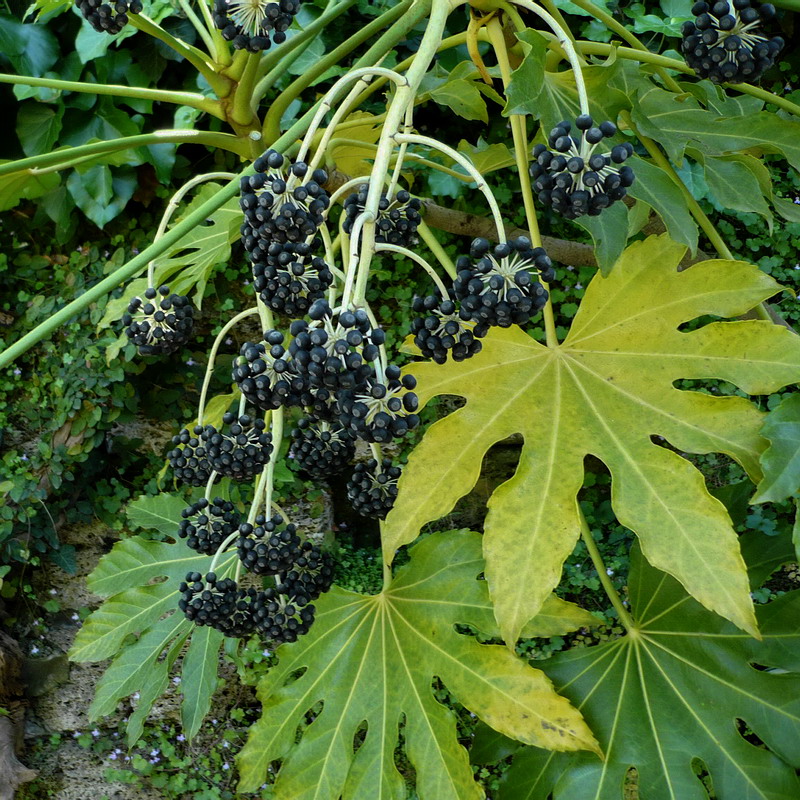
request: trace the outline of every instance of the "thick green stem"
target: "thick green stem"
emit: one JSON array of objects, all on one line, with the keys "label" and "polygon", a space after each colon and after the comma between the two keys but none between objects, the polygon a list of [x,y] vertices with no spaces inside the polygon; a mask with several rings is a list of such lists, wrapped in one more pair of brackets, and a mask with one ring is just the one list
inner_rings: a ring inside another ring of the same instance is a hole
[{"label": "thick green stem", "polygon": [[254,89],[261,53],[248,53],[246,65],[241,78],[235,90],[231,117],[234,123],[244,126],[250,124],[254,121],[255,114],[254,107]]},{"label": "thick green stem", "polygon": [[191,63],[203,76],[218,96],[224,98],[230,89],[230,85],[227,80],[218,75],[211,64],[207,61],[208,56],[199,50],[174,37],[149,18],[142,14],[130,14],[129,21],[132,26],[160,40]]},{"label": "thick green stem", "polygon": [[[152,244],[138,255],[60,310],[0,353],[0,368],[4,367],[86,308],[145,268],[148,263],[165,252],[196,226],[201,224],[239,191],[240,177],[254,173],[252,165],[248,165],[244,170],[193,212],[164,235],[160,241]],[[305,131],[314,116],[316,105],[290,127],[272,146],[277,150],[283,150]]]},{"label": "thick green stem", "polygon": [[636,630],[636,624],[624,605],[606,570],[602,557],[580,506],[578,507],[582,538],[598,574],[599,579],[612,605],[617,612],[620,621],[629,634]]},{"label": "thick green stem", "polygon": [[457,271],[455,265],[427,224],[422,220],[418,226],[418,232],[423,240],[451,279],[455,280],[457,276]]},{"label": "thick green stem", "polygon": [[231,64],[231,57],[229,44],[222,36],[220,31],[214,23],[209,6],[209,3],[204,0],[198,0],[202,15],[213,42],[212,56],[215,62],[224,68]]},{"label": "thick green stem", "polygon": [[[541,247],[542,243],[530,179],[527,135],[525,117],[521,115],[511,115],[510,119],[516,162],[528,227],[530,231],[534,247]],[[489,35],[498,61],[504,86],[506,90],[511,80],[511,67],[501,25],[497,19],[492,19],[488,24]],[[543,316],[547,346],[555,348],[559,345],[556,329],[552,299],[548,285],[542,281],[543,286],[548,292],[548,297],[543,310]]]},{"label": "thick green stem", "polygon": [[332,4],[313,22],[272,51],[267,53],[261,62],[258,79],[253,95],[256,102],[265,96],[267,92],[295,59],[301,54],[302,50],[295,54],[296,50],[310,41],[333,21],[355,4],[358,0],[344,0],[336,4]]},{"label": "thick green stem", "polygon": [[[363,58],[357,62],[356,67],[371,65],[376,59],[373,54],[378,47],[382,47],[378,52],[382,55],[404,36],[416,22],[420,15],[407,13],[414,4],[414,0],[404,0],[400,4],[375,19],[321,59],[314,67],[294,81],[284,90],[271,106],[264,121],[263,134],[266,141],[270,142],[277,138],[280,132],[280,121],[291,102],[331,67],[336,65],[346,56],[377,33],[396,21],[400,20],[398,25],[387,31],[369,51],[369,59]],[[427,7],[424,2],[421,7]]]},{"label": "thick green stem", "polygon": [[168,130],[82,145],[0,164],[0,177],[20,171],[43,168],[65,163],[91,156],[96,156],[149,145],[171,143],[196,143],[224,149],[247,158],[249,147],[247,142],[231,134],[188,130]]},{"label": "thick green stem", "polygon": [[220,119],[225,118],[219,102],[197,93],[161,90],[119,85],[99,84],[4,74],[0,74],[0,84],[16,84],[48,88],[61,91],[71,91],[91,94],[133,98],[158,102],[163,102],[184,105],[206,112]]},{"label": "thick green stem", "polygon": [[[649,52],[648,48],[631,32],[604,10],[598,7],[588,0],[574,0],[575,4],[604,24],[612,31],[638,51]],[[663,67],[657,67],[657,73],[666,87],[675,92],[681,93],[682,90],[673,77],[668,74]]]},{"label": "thick green stem", "polygon": [[215,45],[209,32],[201,21],[197,16],[191,6],[190,0],[179,0],[180,5],[187,18],[203,41],[208,51],[209,56],[216,61],[215,54]]}]

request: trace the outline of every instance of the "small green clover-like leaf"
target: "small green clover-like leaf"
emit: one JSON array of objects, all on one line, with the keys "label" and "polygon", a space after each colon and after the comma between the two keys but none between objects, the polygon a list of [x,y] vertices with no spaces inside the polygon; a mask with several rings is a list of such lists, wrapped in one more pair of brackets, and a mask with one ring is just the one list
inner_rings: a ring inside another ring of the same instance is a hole
[{"label": "small green clover-like leaf", "polygon": [[[263,782],[271,761],[285,759],[274,784],[275,800],[405,800],[406,786],[394,762],[402,719],[406,754],[415,770],[419,800],[467,800],[484,796],[473,777],[466,752],[457,741],[454,714],[436,700],[432,684],[437,677],[460,702],[505,736],[559,750],[596,749],[594,737],[569,704],[553,692],[549,680],[501,645],[484,645],[454,629],[457,624],[469,625],[488,635],[496,633],[485,581],[476,578],[483,569],[479,534],[452,532],[428,536],[411,550],[411,563],[400,569],[388,589],[375,596],[365,596],[335,588],[317,602],[317,618],[309,633],[296,643],[280,647],[280,662],[260,682],[259,695],[264,707],[261,719],[254,725],[240,757],[241,791],[255,791]],[[296,732],[320,701],[323,706],[296,744]],[[362,743],[354,749],[354,737],[366,726]],[[563,602],[551,597],[554,608]]]},{"label": "small green clover-like leaf", "polygon": [[[168,495],[138,498],[129,510],[129,518],[136,526],[151,528],[174,537],[174,541],[151,541],[139,535],[120,541],[100,561],[87,580],[87,586],[93,592],[108,599],[88,617],[76,637],[70,652],[72,661],[89,662],[113,659],[100,681],[90,711],[91,719],[114,712],[119,699],[139,692],[139,701],[128,725],[128,739],[132,745],[140,736],[145,719],[154,702],[167,688],[170,669],[188,640],[189,646],[181,667],[182,717],[186,734],[190,738],[196,733],[209,707],[216,684],[217,656],[224,637],[208,628],[196,629],[177,609],[180,583],[188,572],[208,573],[212,558],[197,553],[176,537],[183,501]],[[234,551],[220,560],[215,571],[222,576],[230,573],[238,559]]]},{"label": "small green clover-like leaf", "polygon": [[[699,605],[671,578],[648,565],[637,548],[633,551],[629,584],[635,628],[622,638],[585,649],[576,649],[539,663],[562,693],[573,700],[597,734],[606,754],[605,762],[582,753],[566,756],[531,748],[517,755],[504,785],[500,800],[547,800],[553,791],[554,800],[624,800],[623,785],[630,767],[637,769],[640,796],[649,800],[706,800],[708,795],[691,762],[699,758],[710,774],[718,800],[793,800],[800,796],[800,782],[794,769],[800,767],[800,675],[796,674],[800,644],[800,592],[791,592],[758,609],[757,617],[764,641],[757,642]],[[736,727],[739,719],[770,749],[753,746]]]},{"label": "small green clover-like leaf", "polygon": [[761,465],[763,476],[751,503],[779,502],[795,494],[800,487],[800,395],[795,394],[787,397],[767,415],[761,433],[771,443],[761,456]]},{"label": "small green clover-like leaf", "polygon": [[488,504],[484,540],[486,574],[504,641],[511,642],[560,580],[563,561],[573,549],[581,528],[576,497],[583,483],[584,459],[591,454],[604,462],[612,474],[612,506],[620,522],[637,534],[647,558],[678,579],[697,600],[751,633],[756,631],[747,577],[736,534],[723,504],[708,493],[702,474],[677,452],[652,441],[658,435],[679,451],[691,453],[723,452],[740,462],[756,482],[760,476],[759,457],[767,442],[759,434],[764,415],[744,397],[720,397],[674,388],[677,379],[724,379],[752,394],[769,393],[800,379],[800,336],[766,321],[715,322],[686,333],[678,327],[703,315],[738,316],[779,290],[778,284],[752,264],[712,259],[680,272],[676,269],[686,249],[661,235],[630,246],[607,276],[594,276],[565,341],[555,347],[543,346],[516,327],[489,334],[479,355],[461,363],[412,365],[422,403],[439,394],[464,397],[466,405],[431,426],[411,455],[399,483],[399,495],[385,523],[384,558],[390,563],[398,547],[414,540],[425,523],[445,515],[477,481],[486,450],[515,433],[525,439],[515,475],[495,490]]}]

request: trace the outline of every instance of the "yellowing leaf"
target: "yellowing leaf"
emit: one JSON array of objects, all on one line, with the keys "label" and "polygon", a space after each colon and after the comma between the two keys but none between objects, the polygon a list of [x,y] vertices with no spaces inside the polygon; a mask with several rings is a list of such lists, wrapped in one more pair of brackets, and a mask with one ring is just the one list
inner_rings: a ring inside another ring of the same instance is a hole
[{"label": "yellowing leaf", "polygon": [[[334,135],[333,145],[329,150],[329,154],[338,170],[352,177],[368,175],[371,169],[375,153],[374,145],[380,137],[381,129],[379,124],[374,122],[374,116],[364,112],[356,111],[347,118],[347,122],[358,120],[363,120],[363,124],[349,127]],[[336,142],[336,138],[344,138],[364,143],[363,147],[351,141],[346,142]]]},{"label": "yellowing leaf", "polygon": [[386,521],[383,556],[389,563],[398,547],[415,539],[422,525],[446,514],[477,481],[483,455],[493,444],[517,432],[525,439],[516,473],[491,495],[485,526],[486,575],[503,637],[510,645],[560,580],[563,561],[573,548],[580,530],[576,496],[583,482],[583,460],[590,453],[604,462],[612,474],[612,505],[620,522],[636,532],[648,561],[676,578],[703,604],[755,635],[756,631],[747,578],[736,535],[724,506],[707,491],[702,475],[678,453],[651,440],[659,435],[677,450],[694,453],[724,452],[742,464],[755,482],[760,478],[759,456],[766,444],[759,431],[764,415],[743,397],[719,397],[674,388],[678,379],[724,379],[753,394],[769,393],[800,379],[800,339],[785,328],[761,321],[714,322],[692,332],[678,331],[680,324],[704,315],[739,316],[780,289],[769,276],[747,263],[717,260],[703,262],[681,273],[676,270],[685,248],[662,235],[629,246],[607,277],[595,275],[565,341],[553,349],[539,344],[516,327],[489,335],[480,354],[463,363],[413,365],[422,402],[442,394],[465,397],[467,405],[432,425],[411,456],[400,480],[398,500]]},{"label": "yellowing leaf", "polygon": [[[478,800],[484,794],[475,782],[466,752],[457,741],[454,715],[435,698],[432,683],[438,677],[457,699],[502,734],[555,750],[597,749],[592,735],[574,709],[554,692],[548,680],[502,646],[479,644],[475,638],[455,632],[457,622],[493,636],[495,627],[485,581],[475,579],[483,569],[479,534],[467,532],[451,532],[428,537],[412,549],[410,564],[400,569],[389,588],[376,596],[365,596],[335,588],[317,601],[317,618],[309,633],[296,643],[280,647],[280,663],[262,679],[258,694],[264,706],[262,719],[254,725],[240,757],[241,791],[255,791],[264,781],[271,761],[284,759],[273,790],[277,800],[406,800],[406,786],[394,762],[402,718],[406,755],[416,771],[416,789],[419,800]],[[322,707],[297,743],[296,732],[320,701]],[[354,738],[365,724],[366,730],[354,753]]]}]

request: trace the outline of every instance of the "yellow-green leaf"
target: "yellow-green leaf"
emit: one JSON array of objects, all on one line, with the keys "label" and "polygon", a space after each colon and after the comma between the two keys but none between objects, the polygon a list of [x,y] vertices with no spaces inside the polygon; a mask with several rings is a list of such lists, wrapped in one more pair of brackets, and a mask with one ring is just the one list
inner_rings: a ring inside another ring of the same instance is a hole
[{"label": "yellow-green leaf", "polygon": [[464,397],[466,405],[433,425],[412,454],[399,484],[399,496],[385,524],[384,557],[390,563],[397,548],[415,539],[423,524],[445,515],[476,482],[486,450],[511,434],[522,434],[524,441],[516,474],[491,495],[485,526],[486,575],[504,640],[511,644],[559,581],[564,559],[573,549],[580,530],[576,496],[583,483],[583,459],[590,454],[605,462],[612,475],[612,505],[620,522],[635,532],[650,563],[676,577],[697,600],[751,633],[757,633],[747,578],[736,535],[724,506],[707,491],[702,475],[690,462],[650,437],[659,436],[679,451],[694,453],[724,452],[742,464],[755,482],[760,478],[759,456],[767,442],[759,435],[763,414],[744,397],[720,397],[674,388],[677,379],[724,379],[752,394],[769,393],[800,379],[800,339],[784,328],[765,321],[714,322],[689,333],[678,330],[683,323],[704,315],[738,316],[780,289],[777,283],[756,267],[742,262],[711,260],[678,273],[677,266],[686,249],[662,235],[629,246],[607,277],[595,275],[564,343],[545,348],[516,327],[487,336],[481,354],[463,363],[413,365],[422,401],[444,394]]},{"label": "yellow-green leaf", "polygon": [[[406,755],[416,771],[416,793],[421,800],[479,800],[484,794],[475,782],[466,752],[457,741],[454,715],[434,697],[433,680],[438,677],[460,702],[505,736],[557,750],[596,749],[593,736],[574,709],[553,691],[549,681],[503,646],[479,644],[475,638],[456,632],[455,624],[469,625],[490,636],[496,631],[485,581],[476,579],[484,567],[479,534],[452,531],[423,539],[411,552],[411,563],[400,569],[390,587],[376,596],[364,596],[336,588],[319,599],[317,618],[309,633],[297,642],[280,648],[280,663],[263,678],[258,689],[264,715],[251,729],[248,741],[240,756],[241,791],[255,791],[264,781],[271,761],[284,759],[274,787],[275,800],[404,800],[407,790],[394,762],[402,719]],[[320,701],[323,707],[297,743],[296,732]],[[354,737],[365,723],[367,732],[354,753]]]}]

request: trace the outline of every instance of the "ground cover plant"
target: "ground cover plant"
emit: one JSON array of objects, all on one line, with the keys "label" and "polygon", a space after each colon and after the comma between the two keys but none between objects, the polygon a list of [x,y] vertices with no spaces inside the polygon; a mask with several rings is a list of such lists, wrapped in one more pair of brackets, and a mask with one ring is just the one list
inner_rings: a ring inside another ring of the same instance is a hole
[{"label": "ground cover plant", "polygon": [[[642,798],[800,797],[797,591],[755,608],[752,593],[780,566],[797,558],[798,531],[740,532],[742,507],[793,500],[799,487],[800,339],[780,315],[788,295],[768,272],[733,255],[723,232],[744,214],[759,215],[771,229],[800,223],[792,187],[800,164],[800,108],[791,89],[770,79],[794,29],[793,4],[671,3],[655,16],[588,2],[405,0],[395,3],[182,2],[177,25],[165,6],[81,0],[82,43],[116,64],[84,80],[59,78],[20,48],[8,48],[15,73],[1,75],[27,102],[18,129],[25,157],[0,163],[0,201],[7,210],[34,199],[66,230],[75,206],[101,228],[134,196],[129,170],[149,161],[162,181],[183,151],[192,157],[147,246],[0,352],[4,368],[99,300],[105,303],[97,322],[109,364],[123,354],[145,371],[183,351],[202,324],[204,299],[221,270],[238,263],[244,306],[231,304],[208,349],[197,410],[168,447],[160,491],[127,504],[129,525],[144,532],[119,540],[91,574],[88,587],[106,601],[86,619],[70,652],[74,661],[110,661],[89,711],[97,719],[137,693],[126,735],[133,746],[153,705],[179,670],[184,736],[196,736],[211,705],[220,650],[235,659],[256,641],[275,656],[257,685],[262,710],[237,758],[241,793],[268,788],[276,798],[477,798],[485,795],[458,735],[453,708],[466,708],[491,732],[479,763],[512,758],[497,792],[500,798],[621,798],[634,786]],[[326,484],[379,528],[383,587],[372,593],[336,585],[337,548],[300,532],[275,488],[287,462],[310,484]],[[106,125],[79,142],[61,138],[76,96],[171,107],[184,126],[147,132]],[[478,482],[487,452],[507,440],[519,443],[512,474],[491,491],[480,532],[449,528],[445,520]],[[167,72],[126,74],[126,57],[107,47],[135,34],[195,71],[176,89]],[[583,547],[606,597],[603,620],[569,592],[569,557]],[[621,540],[631,565],[622,583],[597,544],[614,524],[632,533]],[[610,475],[610,509],[602,527],[580,500],[585,484]],[[579,304],[559,303],[567,267],[595,267]],[[737,481],[709,488],[697,458],[724,458]],[[382,285],[406,291],[400,320],[383,318]],[[571,641],[547,659],[522,657],[531,638]],[[5,34],[39,41],[41,28],[3,18]],[[48,0],[30,9],[44,21],[70,5]],[[610,638],[589,633],[602,621],[614,623]],[[214,169],[191,169],[201,151]]]}]

